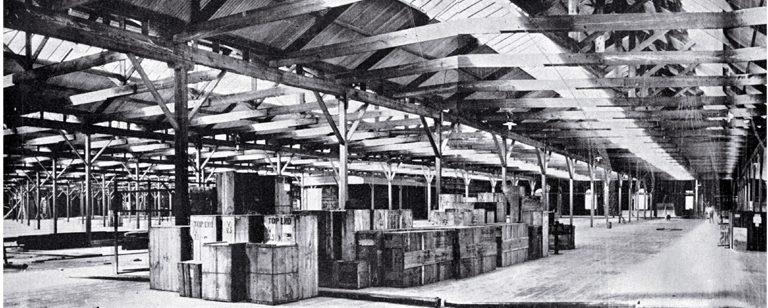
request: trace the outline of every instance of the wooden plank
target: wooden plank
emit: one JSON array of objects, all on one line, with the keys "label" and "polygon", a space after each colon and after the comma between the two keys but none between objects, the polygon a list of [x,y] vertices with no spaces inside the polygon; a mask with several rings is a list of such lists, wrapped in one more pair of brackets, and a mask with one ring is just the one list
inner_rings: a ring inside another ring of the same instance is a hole
[{"label": "wooden plank", "polygon": [[227,16],[208,21],[204,21],[190,26],[182,33],[174,35],[174,41],[178,43],[205,38],[222,34],[244,28],[273,22],[310,13],[322,11],[327,9],[347,5],[361,0],[291,0]]},{"label": "wooden plank", "polygon": [[531,54],[481,54],[461,55],[394,66],[379,69],[360,71],[351,71],[338,74],[334,76],[337,80],[345,82],[361,82],[373,80],[387,79],[456,69],[477,68],[534,67],[578,65],[639,65],[672,64],[721,63],[732,63],[758,61],[766,60],[766,54],[762,47],[750,47],[741,49],[706,51],[669,51],[635,52],[583,53]]},{"label": "wooden plank", "polygon": [[564,31],[569,32],[665,30],[672,29],[717,29],[765,24],[766,14],[765,10],[757,8],[721,13],[684,13],[662,14],[649,13],[549,16],[532,18],[507,16],[495,18],[471,19],[462,19],[427,25],[363,38],[289,53],[283,59],[270,62],[273,67],[304,63],[413,44],[421,42],[447,38],[459,35],[492,34],[528,32]]},{"label": "wooden plank", "polygon": [[179,288],[179,281],[178,262],[190,260],[192,256],[191,245],[191,238],[189,232],[189,226],[158,226],[150,228],[149,235],[149,257],[150,279],[150,288],[154,290],[161,290],[178,292]]},{"label": "wooden plank", "polygon": [[318,295],[318,263],[317,246],[318,242],[317,231],[317,217],[310,215],[303,214],[301,215],[296,215],[296,240],[298,245],[299,253],[298,257],[299,263],[298,275],[299,285],[297,293],[299,299],[310,298]]}]

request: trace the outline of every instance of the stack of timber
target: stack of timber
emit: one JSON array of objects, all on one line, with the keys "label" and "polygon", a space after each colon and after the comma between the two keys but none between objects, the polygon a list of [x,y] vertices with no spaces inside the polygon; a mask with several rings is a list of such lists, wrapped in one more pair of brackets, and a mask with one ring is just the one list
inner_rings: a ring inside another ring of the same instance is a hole
[{"label": "stack of timber", "polygon": [[240,242],[243,243],[259,243],[264,241],[265,227],[265,217],[262,215],[221,215],[221,240],[225,242],[234,243]]},{"label": "stack of timber", "polygon": [[247,256],[250,261],[246,278],[247,300],[254,303],[274,305],[299,300],[299,252],[298,245],[294,243],[262,244],[248,243],[246,247]]},{"label": "stack of timber", "polygon": [[387,210],[383,209],[381,210],[373,210],[371,218],[372,228],[374,230],[409,229],[413,227],[413,218],[411,209],[393,210]]},{"label": "stack of timber", "polygon": [[193,246],[192,251],[194,261],[195,260],[201,260],[203,244],[221,241],[222,240],[221,215],[192,215],[190,218],[190,232]]},{"label": "stack of timber", "polygon": [[394,287],[409,287],[423,285],[452,278],[452,266],[454,258],[454,248],[450,241],[452,232],[448,230],[415,230],[413,231],[404,231],[384,232],[383,237],[384,242],[383,261],[384,285]]},{"label": "stack of timber", "polygon": [[490,271],[495,270],[496,266],[497,244],[495,227],[491,225],[489,226],[466,227],[456,228],[456,233],[454,245],[454,251],[456,278],[460,279],[475,276]]},{"label": "stack of timber", "polygon": [[211,300],[231,302],[241,301],[246,299],[246,285],[248,265],[249,261],[246,254],[246,243],[208,243],[203,246],[202,255],[202,296],[204,299]]},{"label": "stack of timber", "polygon": [[179,292],[181,297],[202,298],[202,262],[194,260],[189,261],[178,262],[179,280]]},{"label": "stack of timber", "polygon": [[558,224],[551,227],[554,229],[550,231],[549,239],[549,245],[550,249],[555,250],[555,233],[559,234],[558,235],[557,240],[558,250],[566,250],[575,249],[575,226],[571,225]]},{"label": "stack of timber", "polygon": [[152,226],[149,232],[149,250],[150,284],[151,289],[177,292],[179,289],[179,278],[178,263],[182,261],[189,261],[192,257],[192,241],[190,237],[190,226]]},{"label": "stack of timber", "polygon": [[526,261],[528,254],[528,247],[529,243],[528,234],[528,227],[522,223],[515,223],[511,224],[500,224],[496,225],[497,252],[497,267],[504,267],[519,263]]}]

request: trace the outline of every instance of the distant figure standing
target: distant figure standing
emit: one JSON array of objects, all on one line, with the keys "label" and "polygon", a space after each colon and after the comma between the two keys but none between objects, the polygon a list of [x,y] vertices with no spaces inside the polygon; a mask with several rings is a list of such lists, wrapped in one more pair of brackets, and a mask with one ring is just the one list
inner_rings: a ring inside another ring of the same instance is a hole
[{"label": "distant figure standing", "polygon": [[714,210],[711,206],[707,206],[705,211],[708,217],[709,223],[714,223]]}]

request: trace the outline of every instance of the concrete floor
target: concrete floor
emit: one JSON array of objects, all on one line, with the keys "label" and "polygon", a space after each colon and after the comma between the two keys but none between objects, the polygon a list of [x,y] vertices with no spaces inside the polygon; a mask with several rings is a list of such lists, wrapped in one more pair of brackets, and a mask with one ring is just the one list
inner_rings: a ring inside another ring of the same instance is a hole
[{"label": "concrete floor", "polygon": [[[614,218],[612,229],[605,229],[604,219],[594,219],[595,228],[589,228],[589,218],[577,217],[573,222],[577,226],[576,249],[565,251],[561,254],[504,268],[479,276],[466,279],[445,281],[425,286],[405,289],[389,288],[368,288],[360,291],[381,294],[441,298],[453,303],[475,303],[548,301],[609,302],[649,307],[766,307],[766,252],[737,252],[717,246],[718,227],[703,220],[635,220],[630,224],[617,224]],[[130,251],[120,257],[120,268],[131,272],[114,278],[111,251],[106,248],[91,248],[91,251],[67,250],[44,253],[60,255],[91,253],[106,255],[101,257],[56,259],[31,264],[27,270],[5,270],[3,277],[4,307],[176,307],[224,307],[253,306],[249,303],[220,303],[179,297],[176,293],[149,290],[148,279],[146,253]],[[294,306],[398,306],[390,304],[321,297],[288,304]],[[25,263],[24,258],[30,255],[12,254],[16,262]],[[25,224],[11,223],[27,228]]]}]

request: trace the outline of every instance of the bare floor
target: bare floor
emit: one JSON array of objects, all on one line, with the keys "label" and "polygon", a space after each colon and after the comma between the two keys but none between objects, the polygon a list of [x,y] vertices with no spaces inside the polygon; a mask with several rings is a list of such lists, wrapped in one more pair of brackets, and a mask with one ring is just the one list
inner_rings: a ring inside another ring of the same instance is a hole
[{"label": "bare floor", "polygon": [[[613,227],[606,230],[604,220],[596,219],[591,229],[588,218],[578,217],[573,220],[577,227],[576,250],[570,250],[538,260],[526,262],[467,279],[445,281],[421,287],[403,289],[391,288],[368,288],[360,291],[370,293],[425,297],[439,297],[453,303],[528,302],[550,301],[607,302],[631,304],[643,307],[766,307],[766,254],[762,252],[737,252],[717,246],[718,227],[703,220],[650,220],[619,224],[613,219]],[[176,293],[149,290],[146,253],[142,251],[129,251],[120,256],[120,268],[125,272],[115,279],[112,250],[92,247],[90,251],[76,250],[8,254],[15,263],[30,263],[27,270],[5,270],[3,277],[4,307],[233,307],[254,305],[249,303],[220,303],[179,297]],[[294,306],[398,306],[389,304],[320,297],[288,304]],[[80,257],[66,257],[76,254]]]}]

